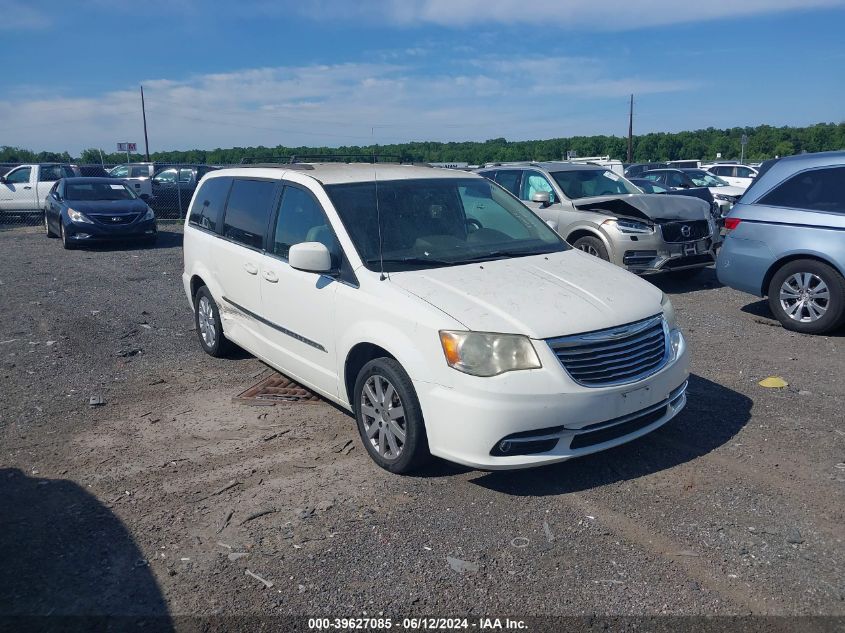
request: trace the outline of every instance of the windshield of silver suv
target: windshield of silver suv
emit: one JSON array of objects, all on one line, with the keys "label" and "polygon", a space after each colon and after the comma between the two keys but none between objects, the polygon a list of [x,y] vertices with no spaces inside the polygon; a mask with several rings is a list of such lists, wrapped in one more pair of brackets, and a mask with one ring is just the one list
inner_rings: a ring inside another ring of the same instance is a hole
[{"label": "windshield of silver suv", "polygon": [[498,186],[482,179],[444,178],[440,179],[415,179],[328,185],[324,186],[361,258],[369,270],[393,272],[458,265],[475,262],[563,251],[570,247],[537,216]]},{"label": "windshield of silver suv", "polygon": [[640,190],[624,178],[609,170],[603,169],[577,170],[551,172],[552,176],[561,188],[566,196],[571,200],[594,196],[628,194],[640,194]]},{"label": "windshield of silver suv", "polygon": [[705,171],[689,169],[684,172],[688,175],[695,185],[701,187],[712,187],[729,186],[729,183],[720,178]]}]

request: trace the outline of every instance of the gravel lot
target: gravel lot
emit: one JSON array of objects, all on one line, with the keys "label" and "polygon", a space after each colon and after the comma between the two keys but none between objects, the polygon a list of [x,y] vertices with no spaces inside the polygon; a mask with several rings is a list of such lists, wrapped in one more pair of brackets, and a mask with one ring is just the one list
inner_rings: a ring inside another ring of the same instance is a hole
[{"label": "gravel lot", "polygon": [[[246,352],[221,361],[201,353],[180,279],[182,264],[180,227],[163,226],[157,248],[105,247],[90,251],[65,251],[38,226],[0,232],[0,356],[3,388],[0,415],[0,615],[64,613],[232,615],[419,616],[750,614],[845,616],[845,331],[829,337],[803,336],[780,329],[762,302],[719,285],[711,269],[689,284],[656,281],[671,296],[693,352],[689,407],[666,427],[626,446],[556,466],[521,472],[485,473],[436,462],[422,477],[397,477],[378,469],[361,448],[352,417],[326,403],[252,407],[231,400],[269,370]],[[757,382],[773,374],[790,382],[786,389],[764,389]],[[90,396],[102,396],[104,406],[89,406]],[[246,569],[273,583],[268,589]]]}]

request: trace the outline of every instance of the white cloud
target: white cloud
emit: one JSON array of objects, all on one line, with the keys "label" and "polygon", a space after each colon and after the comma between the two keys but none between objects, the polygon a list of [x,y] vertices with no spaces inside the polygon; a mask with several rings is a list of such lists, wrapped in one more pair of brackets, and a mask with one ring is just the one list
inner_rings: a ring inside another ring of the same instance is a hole
[{"label": "white cloud", "polygon": [[[633,92],[642,95],[690,90],[696,86],[686,81],[668,81],[616,75],[595,59],[564,58],[486,58],[434,72],[407,65],[384,63],[355,63],[245,69],[237,72],[203,74],[183,79],[163,78],[144,81],[151,150],[227,147],[253,145],[346,145],[428,140],[462,140],[500,137],[535,138],[583,133],[584,112],[595,127],[596,112],[609,105],[619,110],[620,124],[592,131],[619,131],[624,97]],[[136,88],[109,92],[92,98],[50,98],[25,92],[0,101],[0,133],[3,143],[36,149],[68,150],[74,153],[86,147],[112,148],[116,141],[139,142],[142,138],[139,92]]]},{"label": "white cloud", "polygon": [[[408,26],[431,24],[445,27],[466,28],[490,25],[533,25],[597,31],[626,30],[648,27],[691,22],[699,22],[777,12],[845,6],[845,0],[748,0],[736,1],[718,0],[706,3],[682,2],[675,0],[538,0],[527,3],[523,0],[372,0],[368,2],[350,2],[346,0],[322,0],[302,5],[301,14],[312,18],[346,20],[363,18],[369,21],[390,23]],[[268,10],[266,2],[252,5],[256,10]]]}]

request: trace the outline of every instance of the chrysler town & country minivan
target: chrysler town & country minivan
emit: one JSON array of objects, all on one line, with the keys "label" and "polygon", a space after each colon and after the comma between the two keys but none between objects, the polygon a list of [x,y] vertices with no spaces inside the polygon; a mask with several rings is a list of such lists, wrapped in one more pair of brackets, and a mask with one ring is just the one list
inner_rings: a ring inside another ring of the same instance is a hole
[{"label": "chrysler town & country minivan", "polygon": [[606,449],[648,433],[672,419],[685,405],[689,357],[670,302],[659,289],[630,273],[572,247],[527,207],[494,183],[475,174],[419,166],[328,163],[222,169],[206,175],[193,198],[185,226],[183,283],[194,312],[200,344],[208,354],[222,355],[230,341],[355,415],[364,446],[375,462],[391,472],[404,473],[419,467],[430,454],[483,470],[543,465]]}]

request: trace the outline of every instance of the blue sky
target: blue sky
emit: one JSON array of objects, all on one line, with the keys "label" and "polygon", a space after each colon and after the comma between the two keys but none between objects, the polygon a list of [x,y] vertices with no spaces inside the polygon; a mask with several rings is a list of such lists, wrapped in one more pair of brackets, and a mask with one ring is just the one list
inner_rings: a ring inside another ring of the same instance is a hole
[{"label": "blue sky", "polygon": [[762,124],[792,125],[845,120],[845,0],[755,0],[697,3],[663,0],[360,0],[271,1],[161,0],[0,0],[0,38],[4,71],[0,75],[0,145],[77,152],[86,147],[112,148],[117,140],[143,142],[138,86],[145,87],[151,150],[267,145],[339,145],[431,140],[535,139],[582,134],[626,134],[628,94],[635,94],[635,133]]}]

